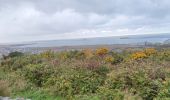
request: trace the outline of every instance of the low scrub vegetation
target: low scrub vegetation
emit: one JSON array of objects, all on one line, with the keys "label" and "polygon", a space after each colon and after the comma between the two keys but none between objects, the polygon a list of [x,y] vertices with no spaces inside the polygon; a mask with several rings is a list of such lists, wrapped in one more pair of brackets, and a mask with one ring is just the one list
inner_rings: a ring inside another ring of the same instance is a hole
[{"label": "low scrub vegetation", "polygon": [[106,48],[98,48],[100,49],[93,50],[89,49],[77,51],[67,51],[57,52],[49,51],[38,54],[25,54],[17,52],[13,52],[1,59],[0,63],[0,96],[20,97],[29,98],[35,100],[88,100],[159,100],[170,99],[170,48],[163,49],[149,48],[138,48],[123,50],[120,52],[115,52]]}]

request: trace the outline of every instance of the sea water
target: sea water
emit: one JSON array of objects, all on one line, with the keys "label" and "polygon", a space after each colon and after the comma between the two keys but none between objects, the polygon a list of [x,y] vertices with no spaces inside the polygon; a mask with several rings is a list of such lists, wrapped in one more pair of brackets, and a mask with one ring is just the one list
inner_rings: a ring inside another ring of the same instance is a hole
[{"label": "sea water", "polygon": [[34,42],[29,45],[25,45],[24,47],[52,47],[67,46],[71,46],[88,45],[103,45],[120,44],[143,44],[147,42],[148,43],[162,43],[167,40],[170,39],[170,34],[158,34],[156,35],[137,35],[131,36],[111,37],[105,37],[91,38],[77,39],[73,39],[57,40],[41,41]]}]

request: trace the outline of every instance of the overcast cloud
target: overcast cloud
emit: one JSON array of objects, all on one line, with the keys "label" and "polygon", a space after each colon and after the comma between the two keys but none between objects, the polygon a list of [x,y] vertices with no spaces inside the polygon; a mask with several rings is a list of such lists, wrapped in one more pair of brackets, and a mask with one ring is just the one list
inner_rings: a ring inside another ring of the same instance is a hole
[{"label": "overcast cloud", "polygon": [[140,34],[161,33],[170,32],[170,0],[0,0],[0,43],[11,42],[31,41],[38,40],[62,39],[75,38],[97,37],[108,36],[112,36],[132,34]]}]

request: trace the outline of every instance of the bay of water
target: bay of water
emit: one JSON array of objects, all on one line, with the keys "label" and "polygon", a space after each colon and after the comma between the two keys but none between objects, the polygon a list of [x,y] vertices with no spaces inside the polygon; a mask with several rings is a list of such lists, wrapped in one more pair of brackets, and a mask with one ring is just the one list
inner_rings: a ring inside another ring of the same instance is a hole
[{"label": "bay of water", "polygon": [[162,43],[167,40],[170,39],[170,34],[168,33],[169,34],[164,34],[148,35],[142,35],[130,36],[114,37],[105,37],[93,38],[79,39],[75,39],[59,40],[42,41],[33,42],[31,45],[26,45],[23,47],[52,47],[67,46],[71,46],[88,45],[100,45],[104,44],[102,45],[118,44],[144,44],[145,42],[156,43]]}]

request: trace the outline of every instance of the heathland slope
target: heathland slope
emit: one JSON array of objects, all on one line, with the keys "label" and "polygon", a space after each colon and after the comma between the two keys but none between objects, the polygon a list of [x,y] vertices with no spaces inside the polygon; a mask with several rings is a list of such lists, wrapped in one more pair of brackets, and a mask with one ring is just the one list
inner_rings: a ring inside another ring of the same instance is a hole
[{"label": "heathland slope", "polygon": [[100,48],[96,49],[87,49],[76,51],[77,50],[69,51],[65,51],[57,52],[49,51],[38,54],[25,54],[18,52],[14,52],[2,58],[0,64],[0,96],[21,97],[28,98],[34,100],[61,100],[65,99],[72,100],[70,99],[77,100],[139,100],[168,99],[170,98],[170,48],[133,48],[123,49],[119,51],[113,51],[106,48]]}]

